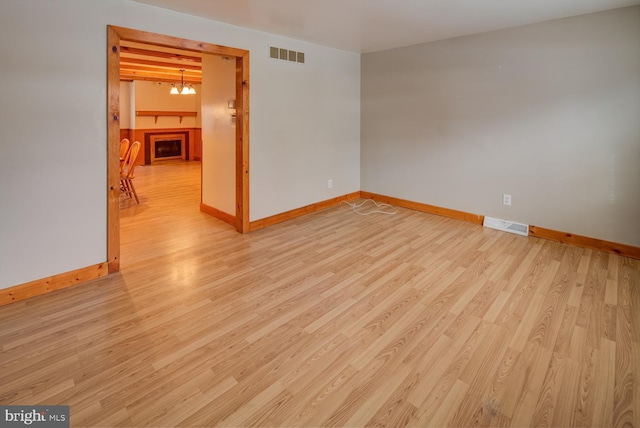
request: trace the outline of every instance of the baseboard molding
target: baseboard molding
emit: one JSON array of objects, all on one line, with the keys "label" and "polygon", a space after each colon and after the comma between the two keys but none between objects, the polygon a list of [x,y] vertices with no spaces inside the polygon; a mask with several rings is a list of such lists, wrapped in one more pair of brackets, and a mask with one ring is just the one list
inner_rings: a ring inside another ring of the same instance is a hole
[{"label": "baseboard molding", "polygon": [[[605,252],[619,255],[631,258],[640,259],[640,247],[639,247],[583,236],[530,225],[529,228],[529,236],[551,240],[576,246]],[[363,191],[359,192],[361,197],[406,208],[465,221],[481,225],[483,224],[484,216],[411,201]]]},{"label": "baseboard molding", "polygon": [[372,199],[377,202],[385,203],[401,207],[446,217],[481,225],[483,224],[484,216],[472,213],[445,208],[398,198],[382,195],[364,191],[361,191],[361,197],[367,199]]},{"label": "baseboard molding", "polygon": [[250,222],[250,231],[258,230],[275,224],[331,207],[338,205],[344,201],[348,201],[359,198],[361,192],[357,191],[352,193],[322,201],[299,208],[261,219]]},{"label": "baseboard molding", "polygon": [[200,207],[200,211],[210,215],[218,219],[235,227],[236,220],[235,216],[215,208],[207,205],[201,202]]},{"label": "baseboard molding", "polygon": [[592,238],[535,226],[529,225],[529,236],[537,237],[573,245],[580,247],[587,248],[637,259],[640,259],[640,247]]},{"label": "baseboard molding", "polygon": [[108,275],[108,264],[104,262],[68,272],[36,280],[30,282],[0,290],[0,306],[9,304],[71,286],[100,277]]},{"label": "baseboard molding", "polygon": [[[364,191],[359,191],[316,203],[258,220],[250,222],[250,231],[261,229],[288,220],[338,205],[343,201],[348,201],[359,198],[372,199],[378,202],[388,203],[396,206],[482,225],[484,216],[377,194]],[[108,263],[104,262],[68,272],[36,280],[23,284],[0,290],[0,306],[16,302],[108,275]],[[550,240],[636,259],[640,259],[640,247],[623,244],[530,225],[529,230],[529,236]],[[235,227],[235,217],[201,202],[200,210]]]}]

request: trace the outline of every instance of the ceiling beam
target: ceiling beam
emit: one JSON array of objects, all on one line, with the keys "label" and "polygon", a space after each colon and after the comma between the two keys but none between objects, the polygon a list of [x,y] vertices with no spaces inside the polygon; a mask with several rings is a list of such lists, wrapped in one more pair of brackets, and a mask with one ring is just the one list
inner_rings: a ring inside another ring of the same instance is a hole
[{"label": "ceiling beam", "polygon": [[166,62],[147,60],[136,58],[129,58],[123,54],[120,58],[120,64],[146,65],[150,66],[165,67],[174,69],[178,70],[180,69],[200,71],[202,67],[200,65],[188,64],[179,64]]},{"label": "ceiling beam", "polygon": [[[172,84],[177,82],[173,79],[169,79],[154,77],[148,77],[136,75],[137,76],[129,76],[125,75],[125,76],[121,75],[119,80],[124,82],[143,81],[147,81],[154,82]],[[201,81],[189,81],[185,78],[185,82],[193,85],[197,84],[201,84]]]},{"label": "ceiling beam", "polygon": [[[177,76],[179,79],[182,74],[180,70],[171,68],[163,68],[151,66],[120,64],[120,71],[139,71],[156,73],[162,75]],[[185,70],[184,74],[185,78],[201,78],[201,71]]]},{"label": "ceiling beam", "polygon": [[[181,76],[167,75],[161,75],[157,73],[147,71],[133,70],[120,70],[120,80],[143,80],[152,81],[173,83],[177,83],[181,81]],[[197,84],[201,83],[202,79],[198,77],[189,77],[185,76],[184,81],[186,83]]]},{"label": "ceiling beam", "polygon": [[201,57],[187,55],[168,52],[163,52],[150,50],[131,47],[125,46],[121,46],[121,52],[136,55],[161,58],[167,59],[176,60],[201,64],[202,60]]}]

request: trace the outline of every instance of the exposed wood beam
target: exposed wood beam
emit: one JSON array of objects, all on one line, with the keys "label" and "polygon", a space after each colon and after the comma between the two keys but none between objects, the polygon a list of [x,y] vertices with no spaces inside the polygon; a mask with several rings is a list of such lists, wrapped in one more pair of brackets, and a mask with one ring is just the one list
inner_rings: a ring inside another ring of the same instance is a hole
[{"label": "exposed wood beam", "polygon": [[[182,74],[179,70],[156,67],[146,66],[137,66],[133,65],[121,64],[120,67],[121,72],[135,72],[152,73],[156,74],[160,76],[165,76],[180,79]],[[201,72],[190,70],[184,72],[184,79],[201,79]]]},{"label": "exposed wood beam", "polygon": [[140,55],[144,56],[161,58],[184,61],[187,61],[195,63],[201,63],[202,61],[200,57],[174,53],[157,51],[135,48],[133,47],[121,46],[121,51],[124,53]]},{"label": "exposed wood beam", "polygon": [[122,65],[126,64],[139,65],[143,66],[145,65],[149,66],[166,67],[175,69],[179,70],[180,69],[201,71],[202,67],[200,65],[188,64],[181,64],[166,62],[147,60],[136,58],[127,57],[123,54],[120,58],[120,64]]},{"label": "exposed wood beam", "polygon": [[[147,71],[128,69],[120,69],[120,80],[145,80],[161,82],[176,83],[181,81],[181,76],[169,73],[160,73],[152,71]],[[185,76],[184,81],[185,83],[200,84],[202,80],[200,76]]]},{"label": "exposed wood beam", "polygon": [[[165,78],[161,78],[154,76],[127,75],[120,75],[120,81],[129,81],[127,82],[136,81],[148,81],[164,83],[175,83],[180,80]],[[194,84],[201,84],[201,80],[189,80],[185,79],[185,83]]]}]

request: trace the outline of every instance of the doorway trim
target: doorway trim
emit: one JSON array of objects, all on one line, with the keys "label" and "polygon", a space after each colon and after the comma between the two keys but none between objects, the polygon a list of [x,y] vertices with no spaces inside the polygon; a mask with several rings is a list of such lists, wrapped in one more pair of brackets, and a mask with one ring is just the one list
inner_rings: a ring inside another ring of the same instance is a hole
[{"label": "doorway trim", "polygon": [[120,113],[119,109],[120,83],[119,67],[120,59],[120,40],[145,43],[197,52],[234,57],[236,61],[236,161],[235,169],[236,179],[236,205],[235,228],[238,233],[248,233],[250,229],[249,216],[249,51],[132,29],[108,25],[107,30],[107,203],[107,251],[108,273],[117,272],[120,268],[120,223],[119,200],[120,196],[119,173]]}]

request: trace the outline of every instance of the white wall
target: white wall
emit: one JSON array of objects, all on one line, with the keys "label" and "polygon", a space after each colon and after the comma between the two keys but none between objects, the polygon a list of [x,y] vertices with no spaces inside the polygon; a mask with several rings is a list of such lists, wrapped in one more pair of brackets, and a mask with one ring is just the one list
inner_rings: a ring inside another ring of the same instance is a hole
[{"label": "white wall", "polygon": [[[196,95],[175,95],[169,94],[171,84],[146,81],[120,82],[120,128],[125,129],[148,129],[171,128],[197,128],[201,126],[201,117],[200,84],[193,85],[196,91]],[[157,123],[154,116],[136,116],[137,110],[168,111],[195,111],[198,115],[194,117],[184,117],[181,123],[179,117],[158,117]]]},{"label": "white wall", "polygon": [[[362,60],[362,190],[495,217],[632,245],[640,246],[640,6],[577,17],[363,55]],[[512,207],[502,206],[502,193],[512,194]]]},{"label": "white wall", "polygon": [[[200,126],[201,103],[200,94],[200,85],[193,85],[196,91],[196,95],[174,95],[169,93],[171,85],[167,83],[162,83],[146,81],[135,81],[131,83],[135,89],[134,94],[135,109],[131,112],[133,117],[132,128],[137,129],[184,128],[192,128]],[[179,117],[171,116],[167,117],[159,116],[157,122],[155,117],[147,116],[136,116],[136,111],[185,111],[196,112],[198,116],[192,117],[183,117],[181,123]],[[123,103],[121,99],[121,109]],[[124,127],[121,121],[121,127]]]},{"label": "white wall", "polygon": [[[357,55],[228,25],[126,0],[87,1],[83,0],[2,0],[0,4],[0,76],[5,84],[0,99],[0,289],[106,261],[106,26],[110,24],[251,50],[251,65],[250,218],[254,220],[359,189],[360,95],[360,59]],[[269,44],[306,52],[307,63],[302,66],[268,59]],[[334,189],[326,189],[327,177],[334,178]]]},{"label": "white wall", "polygon": [[235,98],[235,60],[224,60],[221,56],[209,55],[204,55],[202,65],[202,109],[203,113],[202,120],[202,203],[234,216],[236,212],[235,177],[235,140],[236,126],[231,124],[230,114],[237,112],[228,108],[228,101]]},{"label": "white wall", "polygon": [[[254,56],[265,59],[264,66],[257,73],[253,55],[251,61],[251,118],[250,181],[251,221],[341,195],[360,190],[360,56],[304,44],[285,39],[273,39],[272,45],[305,53],[305,64],[269,59],[266,48]],[[270,138],[270,144],[262,144],[263,135],[256,135],[253,129],[258,129]],[[263,96],[255,98],[256,83],[260,85]],[[327,189],[327,179],[333,179],[333,189]]]}]

